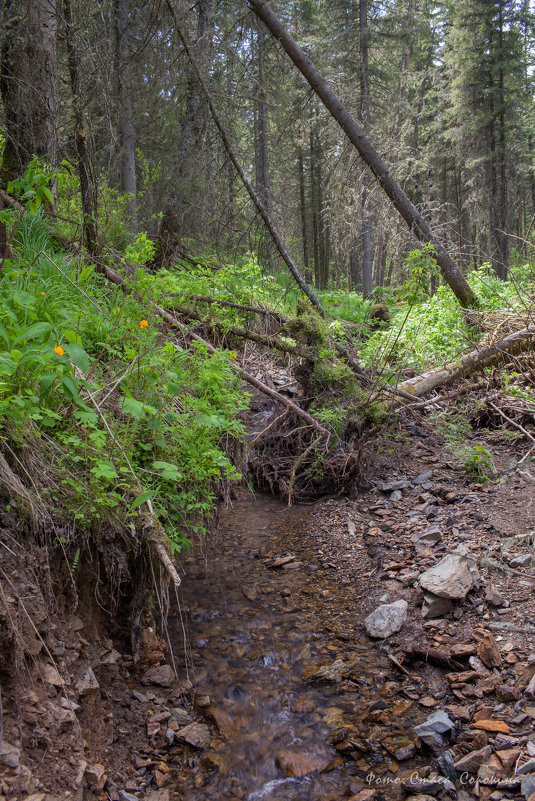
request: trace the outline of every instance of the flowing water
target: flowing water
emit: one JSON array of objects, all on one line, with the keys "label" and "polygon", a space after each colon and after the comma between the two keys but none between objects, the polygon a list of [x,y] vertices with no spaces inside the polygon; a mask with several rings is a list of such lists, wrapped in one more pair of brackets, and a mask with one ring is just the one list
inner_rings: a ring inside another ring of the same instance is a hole
[{"label": "flowing water", "polygon": [[[186,562],[182,616],[188,639],[186,658],[195,691],[217,733],[192,771],[186,789],[180,788],[184,801],[269,801],[337,801],[366,788],[372,774],[386,781],[387,795],[399,795],[399,776],[414,764],[411,734],[417,712],[410,680],[395,670],[380,647],[355,630],[361,616],[355,600],[359,579],[342,585],[336,570],[318,548],[314,538],[313,506],[288,508],[274,499],[262,497],[239,501],[224,513],[217,540],[210,543],[209,555],[196,548]],[[302,566],[270,569],[268,559],[294,553]],[[325,666],[325,681],[320,684],[303,681],[320,666]],[[175,621],[172,631],[178,653],[183,642],[182,623]]]}]

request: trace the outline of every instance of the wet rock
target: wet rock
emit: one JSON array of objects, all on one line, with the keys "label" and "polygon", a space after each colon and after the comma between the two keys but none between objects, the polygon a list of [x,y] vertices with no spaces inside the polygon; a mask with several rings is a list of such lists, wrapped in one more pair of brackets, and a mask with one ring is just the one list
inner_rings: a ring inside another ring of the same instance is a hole
[{"label": "wet rock", "polygon": [[296,557],[295,555],[287,555],[287,556],[275,558],[274,560],[270,562],[268,566],[271,568],[277,568],[282,567],[295,561]]},{"label": "wet rock", "polygon": [[479,579],[479,573],[473,562],[467,559],[461,547],[455,553],[447,555],[437,564],[420,575],[419,582],[422,588],[440,597],[450,599],[463,599]]},{"label": "wet rock", "polygon": [[244,597],[252,602],[256,601],[258,596],[258,592],[256,587],[252,586],[244,586],[240,589],[242,589],[242,593]]},{"label": "wet rock", "polygon": [[138,690],[133,690],[132,693],[132,697],[136,700],[141,703],[146,703],[149,701],[148,700],[147,696],[142,693],[137,691]]},{"label": "wet rock", "polygon": [[171,666],[166,664],[160,666],[154,667],[146,671],[141,680],[144,685],[151,684],[167,688],[172,684],[175,679],[175,674]]},{"label": "wet rock", "polygon": [[472,751],[462,757],[454,763],[455,769],[462,773],[462,772],[477,773],[481,765],[487,761],[492,754],[492,746],[487,746],[476,751]]},{"label": "wet rock", "polygon": [[437,749],[443,746],[445,737],[455,728],[455,725],[444,711],[439,710],[428,717],[425,722],[415,727],[414,731],[423,742],[432,747]]},{"label": "wet rock", "polygon": [[120,801],[139,801],[138,797],[130,793],[120,789],[119,793],[119,797]]},{"label": "wet rock", "polygon": [[502,660],[500,651],[492,634],[485,632],[485,633],[477,649],[477,655],[487,668],[491,669],[500,666]]},{"label": "wet rock", "polygon": [[310,663],[304,666],[303,673],[303,680],[307,683],[339,683],[347,671],[347,667],[342,660],[338,659],[332,663],[319,665],[316,663]]},{"label": "wet rock", "polygon": [[99,763],[95,763],[87,766],[84,776],[89,787],[99,790],[103,788],[106,778],[105,767]]},{"label": "wet rock", "polygon": [[516,773],[522,775],[531,773],[535,774],[535,759],[531,759],[516,769]]},{"label": "wet rock", "polygon": [[210,731],[207,725],[195,722],[194,722],[176,732],[175,737],[178,741],[186,742],[194,747],[202,749],[208,746],[210,742]]},{"label": "wet rock", "polygon": [[401,629],[407,618],[408,603],[404,600],[399,600],[390,604],[384,604],[376,608],[364,621],[367,633],[370,637],[383,639],[388,637]]},{"label": "wet rock", "polygon": [[328,753],[323,751],[313,752],[305,752],[289,749],[277,752],[276,759],[277,764],[285,776],[295,778],[300,778],[311,773],[324,771],[331,761],[331,757]]},{"label": "wet rock", "polygon": [[87,666],[79,671],[77,676],[76,687],[78,694],[82,697],[98,692],[100,689],[100,685],[91,667]]},{"label": "wet rock", "polygon": [[452,603],[450,599],[440,597],[431,593],[427,592],[424,595],[421,613],[423,618],[427,619],[431,619],[443,617],[451,612],[452,607]]}]

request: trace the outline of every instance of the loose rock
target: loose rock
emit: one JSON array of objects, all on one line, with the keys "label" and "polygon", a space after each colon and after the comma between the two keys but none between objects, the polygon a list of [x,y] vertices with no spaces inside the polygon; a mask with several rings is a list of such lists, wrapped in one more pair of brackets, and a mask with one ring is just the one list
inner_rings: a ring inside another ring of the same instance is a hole
[{"label": "loose rock", "polygon": [[419,582],[422,588],[442,598],[453,599],[463,599],[479,579],[479,573],[474,564],[465,557],[464,552],[457,552],[446,556],[437,564],[420,575]]},{"label": "loose rock", "polygon": [[376,608],[364,621],[367,633],[370,637],[383,639],[400,630],[407,618],[408,605],[406,600],[399,600],[390,604],[384,604]]},{"label": "loose rock", "polygon": [[439,710],[428,717],[425,722],[415,727],[414,731],[423,742],[432,747],[437,749],[443,746],[444,742],[444,735],[446,735],[455,728],[455,725],[444,711]]}]

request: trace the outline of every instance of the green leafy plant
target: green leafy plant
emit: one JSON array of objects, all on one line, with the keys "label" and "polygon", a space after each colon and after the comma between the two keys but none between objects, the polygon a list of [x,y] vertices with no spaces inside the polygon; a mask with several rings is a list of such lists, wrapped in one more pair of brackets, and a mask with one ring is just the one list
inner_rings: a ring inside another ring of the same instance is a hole
[{"label": "green leafy plant", "polygon": [[469,452],[463,464],[463,469],[467,472],[477,477],[481,481],[490,481],[494,476],[496,471],[492,459],[492,454],[487,449],[479,445],[475,445]]}]

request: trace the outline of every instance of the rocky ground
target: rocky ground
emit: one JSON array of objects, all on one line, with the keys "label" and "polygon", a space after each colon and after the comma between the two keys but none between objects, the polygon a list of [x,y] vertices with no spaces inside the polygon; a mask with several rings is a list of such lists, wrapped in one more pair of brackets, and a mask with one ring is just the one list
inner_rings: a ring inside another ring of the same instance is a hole
[{"label": "rocky ground", "polygon": [[[101,609],[90,581],[75,605],[56,579],[43,548],[21,549],[12,516],[2,519],[2,594],[0,598],[0,672],[3,708],[3,735],[0,756],[0,800],[58,801],[62,799],[241,799],[249,797],[239,781],[229,791],[229,744],[238,736],[229,722],[229,699],[224,700],[224,716],[211,697],[210,684],[236,684],[231,669],[259,655],[229,644],[229,631],[211,620],[208,640],[199,627],[215,606],[207,588],[215,586],[222,601],[220,569],[235,571],[228,587],[227,626],[237,625],[229,599],[240,600],[238,629],[261,615],[264,642],[276,628],[278,640],[300,629],[297,657],[291,649],[280,664],[290,665],[295,712],[307,715],[306,731],[325,740],[311,752],[279,747],[271,754],[247,751],[278,776],[295,777],[319,776],[306,799],[372,799],[409,797],[413,799],[535,799],[535,648],[533,480],[527,461],[521,471],[506,472],[522,454],[521,446],[492,445],[501,481],[479,483],[465,473],[436,437],[409,429],[400,440],[377,441],[376,466],[355,498],[325,500],[295,512],[287,528],[266,524],[265,542],[246,542],[242,525],[225,524],[218,538],[196,550],[185,562],[184,621],[192,644],[177,656],[178,678],[173,673],[170,652],[146,620],[143,662],[134,666],[129,655],[127,621],[113,621]],[[302,798],[300,786],[259,798]],[[273,521],[277,511],[268,504],[263,515]],[[214,557],[226,549],[224,564]]]}]

